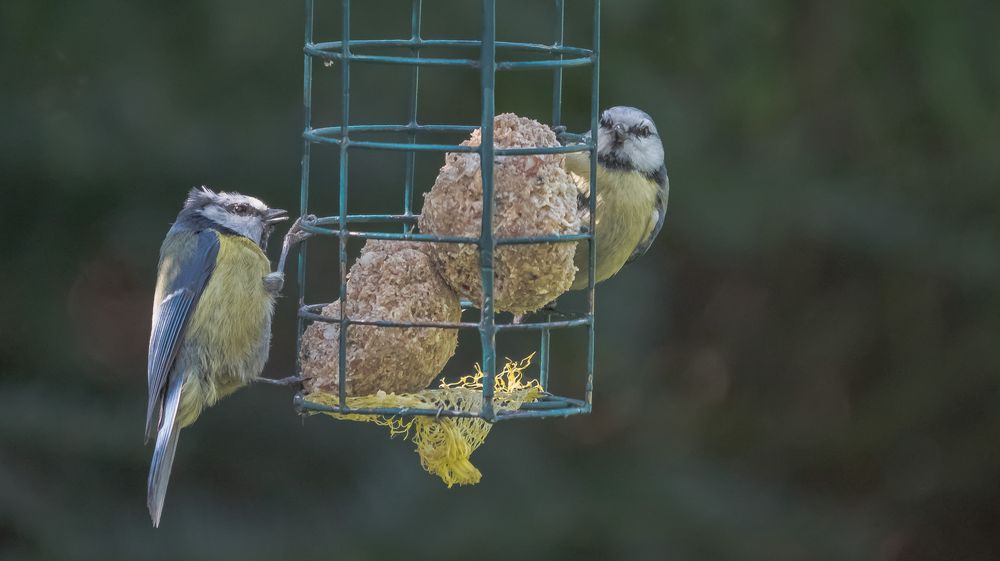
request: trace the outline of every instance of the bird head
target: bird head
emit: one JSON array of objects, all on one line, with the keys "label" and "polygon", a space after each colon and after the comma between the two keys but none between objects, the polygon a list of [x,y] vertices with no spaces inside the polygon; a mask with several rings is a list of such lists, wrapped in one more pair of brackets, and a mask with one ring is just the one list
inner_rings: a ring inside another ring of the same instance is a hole
[{"label": "bird head", "polygon": [[208,226],[246,237],[263,248],[266,244],[274,225],[278,222],[289,219],[286,210],[269,208],[265,203],[254,197],[243,195],[239,193],[215,192],[203,186],[192,189],[177,220],[177,225]]},{"label": "bird head", "polygon": [[662,143],[654,123],[648,114],[636,108],[624,106],[617,106],[605,110],[601,116],[599,124],[597,148],[599,162],[609,168],[651,174],[657,172],[664,164],[664,152]]}]

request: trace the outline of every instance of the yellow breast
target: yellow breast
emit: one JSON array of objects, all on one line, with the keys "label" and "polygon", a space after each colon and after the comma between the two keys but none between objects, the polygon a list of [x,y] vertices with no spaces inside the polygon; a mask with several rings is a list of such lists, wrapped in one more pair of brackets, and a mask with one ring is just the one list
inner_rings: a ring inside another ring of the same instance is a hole
[{"label": "yellow breast", "polygon": [[[208,372],[220,374],[251,362],[251,357],[259,352],[264,337],[269,339],[270,319],[273,307],[273,299],[263,286],[263,277],[269,273],[270,265],[266,256],[256,244],[244,237],[219,234],[220,245],[216,265],[195,310],[188,328],[194,331],[189,334],[210,350],[206,354]],[[249,376],[256,376],[260,372],[253,372]]]},{"label": "yellow breast", "polygon": [[[612,276],[620,270],[640,242],[649,236],[655,223],[652,219],[659,185],[637,173],[606,169],[598,165],[595,229],[597,262],[594,281],[599,282]],[[575,261],[578,271],[571,289],[581,289],[587,287],[588,247],[587,242],[579,242]]]}]

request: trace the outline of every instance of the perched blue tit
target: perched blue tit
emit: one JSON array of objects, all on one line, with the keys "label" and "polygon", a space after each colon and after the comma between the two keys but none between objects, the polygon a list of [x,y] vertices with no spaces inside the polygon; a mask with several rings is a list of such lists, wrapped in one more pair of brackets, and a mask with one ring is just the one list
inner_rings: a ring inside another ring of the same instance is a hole
[{"label": "perched blue tit", "polygon": [[145,432],[147,441],[155,435],[156,441],[148,479],[147,504],[154,527],[159,524],[180,430],[196,421],[203,409],[259,377],[268,356],[271,336],[271,319],[276,296],[283,284],[282,272],[273,273],[263,249],[275,223],[287,219],[287,211],[269,208],[261,200],[236,193],[216,193],[204,187],[191,190],[183,207],[162,243],[154,302],[148,360],[148,406]]},{"label": "perched blue tit", "polygon": [[[595,219],[596,251],[595,282],[601,282],[616,274],[622,267],[645,253],[661,229],[666,212],[669,189],[663,146],[653,121],[647,113],[633,107],[619,106],[605,110],[600,119],[597,142],[596,215]],[[578,198],[580,211],[585,224],[589,225],[589,181],[591,173],[589,152],[578,152],[567,155],[566,168],[588,182]],[[577,273],[570,290],[582,289],[588,287],[589,243],[579,242],[575,258]]]}]

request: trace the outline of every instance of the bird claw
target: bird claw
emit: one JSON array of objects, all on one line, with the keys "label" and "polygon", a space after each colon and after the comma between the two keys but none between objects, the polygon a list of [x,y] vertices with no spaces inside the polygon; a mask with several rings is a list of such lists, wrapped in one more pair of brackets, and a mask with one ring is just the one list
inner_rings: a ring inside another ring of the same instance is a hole
[{"label": "bird claw", "polygon": [[276,379],[262,377],[258,377],[256,381],[279,386],[288,386],[298,384],[302,382],[304,378],[297,376],[284,377],[286,378]]},{"label": "bird claw", "polygon": [[290,247],[299,243],[312,236],[313,234],[305,230],[302,225],[303,220],[310,221],[316,220],[316,216],[310,214],[299,218],[293,223],[286,234],[284,244]]}]

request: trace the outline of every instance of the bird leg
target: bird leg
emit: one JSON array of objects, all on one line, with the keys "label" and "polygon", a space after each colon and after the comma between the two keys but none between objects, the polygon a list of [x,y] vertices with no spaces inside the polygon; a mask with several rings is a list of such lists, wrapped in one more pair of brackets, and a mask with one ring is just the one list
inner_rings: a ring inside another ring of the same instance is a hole
[{"label": "bird leg", "polygon": [[[303,216],[293,223],[284,239],[281,253],[276,271],[270,273],[263,278],[265,289],[276,296],[283,289],[285,266],[288,254],[292,248],[313,235],[302,228]],[[258,377],[256,381],[279,386],[288,386],[302,384],[303,378],[299,376],[291,376],[279,379]],[[306,215],[305,220],[313,220],[316,216]]]},{"label": "bird leg", "polygon": [[[278,296],[283,288],[285,275],[285,267],[288,254],[293,246],[297,245],[313,235],[302,228],[302,216],[293,223],[283,241],[282,249],[276,271],[270,273],[263,277],[264,288],[273,296]],[[312,215],[308,215],[304,218],[308,220],[316,218]]]},{"label": "bird leg", "polygon": [[307,215],[297,219],[291,226],[284,239],[276,273],[284,274],[287,256],[292,248],[312,236],[313,234],[305,230],[302,226],[303,219],[308,221],[315,220],[315,215]]}]

